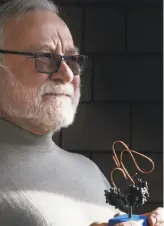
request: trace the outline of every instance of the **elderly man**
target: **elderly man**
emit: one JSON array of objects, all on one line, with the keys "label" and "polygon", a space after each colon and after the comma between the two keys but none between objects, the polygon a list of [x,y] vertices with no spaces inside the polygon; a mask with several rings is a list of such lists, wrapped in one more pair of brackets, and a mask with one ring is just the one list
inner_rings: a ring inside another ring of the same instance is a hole
[{"label": "elderly man", "polygon": [[[68,28],[58,15],[57,7],[51,2],[46,0],[12,0],[5,3],[0,6],[0,46],[1,59],[0,66],[0,178],[0,226],[80,226],[99,225],[93,222],[106,222],[118,212],[111,206],[105,204],[104,190],[109,188],[108,182],[96,165],[88,159],[80,155],[67,152],[58,147],[52,140],[52,134],[57,131],[72,124],[74,119],[80,96],[80,75],[84,70],[86,61],[86,57],[79,54]],[[164,213],[162,207],[149,214],[149,223],[153,225],[162,223]]]}]

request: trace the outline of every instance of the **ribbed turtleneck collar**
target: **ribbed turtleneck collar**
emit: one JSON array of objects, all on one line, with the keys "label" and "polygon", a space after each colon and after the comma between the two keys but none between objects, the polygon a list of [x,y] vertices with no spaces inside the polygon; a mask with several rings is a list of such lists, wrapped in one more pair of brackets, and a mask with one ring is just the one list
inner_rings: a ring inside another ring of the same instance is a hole
[{"label": "ribbed turtleneck collar", "polygon": [[17,146],[25,146],[33,149],[37,149],[46,150],[49,148],[51,149],[55,145],[52,139],[52,133],[48,133],[43,135],[37,135],[27,131],[3,119],[0,119],[0,146],[13,146],[13,148]]}]

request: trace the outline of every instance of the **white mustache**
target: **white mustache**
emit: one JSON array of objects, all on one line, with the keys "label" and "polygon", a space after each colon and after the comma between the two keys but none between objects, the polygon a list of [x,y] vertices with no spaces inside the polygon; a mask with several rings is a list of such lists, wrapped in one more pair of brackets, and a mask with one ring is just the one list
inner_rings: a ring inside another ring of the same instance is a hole
[{"label": "white mustache", "polygon": [[46,94],[50,94],[48,93],[55,94],[62,94],[67,95],[71,97],[73,97],[74,91],[73,85],[69,84],[58,84],[50,83],[47,83],[43,84],[40,88],[38,92],[38,96],[40,96],[40,97]]}]

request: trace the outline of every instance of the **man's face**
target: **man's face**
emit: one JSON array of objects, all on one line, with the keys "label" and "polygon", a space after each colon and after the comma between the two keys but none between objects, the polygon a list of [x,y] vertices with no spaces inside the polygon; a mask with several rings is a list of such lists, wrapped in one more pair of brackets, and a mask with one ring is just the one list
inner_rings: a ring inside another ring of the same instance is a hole
[{"label": "man's face", "polygon": [[[52,75],[50,80],[47,74],[37,72],[35,68],[35,59],[27,56],[3,54],[3,62],[7,69],[2,69],[0,77],[0,104],[4,117],[9,118],[19,126],[43,133],[51,130],[56,131],[62,127],[66,127],[73,122],[80,96],[80,76],[73,76],[73,73],[63,60],[58,71],[58,72]],[[18,21],[12,19],[8,21],[4,28],[4,38],[5,40],[3,49],[8,50],[35,52],[51,52],[63,55],[72,55],[76,53],[72,38],[69,30],[65,24],[55,13],[47,11],[43,11],[39,12],[28,12]]]}]

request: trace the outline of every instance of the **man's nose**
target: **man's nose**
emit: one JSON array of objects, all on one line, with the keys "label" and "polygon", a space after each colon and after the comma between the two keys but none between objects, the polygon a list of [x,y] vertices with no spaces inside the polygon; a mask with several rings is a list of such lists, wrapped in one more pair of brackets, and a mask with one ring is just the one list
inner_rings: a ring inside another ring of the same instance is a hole
[{"label": "man's nose", "polygon": [[60,80],[64,83],[71,83],[73,79],[74,76],[72,71],[69,67],[64,60],[62,60],[59,68],[58,71],[50,76],[51,80]]}]

